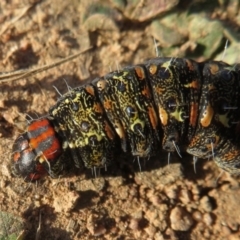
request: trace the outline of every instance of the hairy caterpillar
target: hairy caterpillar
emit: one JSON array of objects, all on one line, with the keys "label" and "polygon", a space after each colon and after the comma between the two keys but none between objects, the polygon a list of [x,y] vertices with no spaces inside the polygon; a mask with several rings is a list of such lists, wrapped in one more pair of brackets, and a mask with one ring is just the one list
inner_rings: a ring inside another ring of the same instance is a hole
[{"label": "hairy caterpillar", "polygon": [[139,159],[144,158],[157,154],[158,149],[162,148],[170,153],[176,151],[180,156],[180,151],[186,151],[196,158],[205,158],[212,157],[219,167],[233,174],[239,174],[240,170],[239,122],[240,114],[238,107],[240,103],[240,69],[238,65],[230,66],[223,62],[214,61],[198,63],[192,60],[183,58],[154,58],[144,63],[115,71],[96,79],[90,84],[73,89],[63,95],[49,111],[49,115],[41,119],[32,121],[27,128],[26,132],[20,135],[16,140],[13,146],[13,170],[14,174],[30,180],[40,179],[46,171],[53,177],[59,176],[69,164],[73,164],[77,167],[83,166],[94,169],[103,168],[114,162],[115,149],[120,145],[123,152],[130,152]]}]

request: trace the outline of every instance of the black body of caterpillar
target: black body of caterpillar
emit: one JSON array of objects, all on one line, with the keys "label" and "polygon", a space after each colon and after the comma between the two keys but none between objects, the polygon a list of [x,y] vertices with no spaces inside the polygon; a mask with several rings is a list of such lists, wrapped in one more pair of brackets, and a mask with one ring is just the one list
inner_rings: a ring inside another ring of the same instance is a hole
[{"label": "black body of caterpillar", "polygon": [[96,79],[90,84],[76,88],[63,95],[49,111],[49,117],[31,122],[25,133],[19,136],[13,145],[13,172],[28,179],[38,179],[47,171],[53,178],[61,174],[70,162],[69,158],[73,159],[75,166],[79,167],[83,165],[87,168],[103,168],[113,162],[116,143],[120,140],[122,152],[129,151],[138,158],[147,158],[155,154],[160,147],[169,152],[177,151],[180,156],[180,150],[186,151],[196,158],[205,158],[212,157],[219,167],[233,174],[240,174],[240,143],[239,138],[240,120],[240,112],[238,108],[240,104],[240,69],[237,64],[233,67],[223,62],[214,61],[198,63],[192,60],[183,58],[155,58],[141,64],[115,71]]}]

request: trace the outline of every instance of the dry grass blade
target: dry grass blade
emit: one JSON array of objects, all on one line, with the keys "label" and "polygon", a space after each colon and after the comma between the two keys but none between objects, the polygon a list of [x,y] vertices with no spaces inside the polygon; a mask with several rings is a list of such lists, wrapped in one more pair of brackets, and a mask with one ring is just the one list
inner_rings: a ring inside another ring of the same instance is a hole
[{"label": "dry grass blade", "polygon": [[89,48],[83,50],[75,54],[69,56],[65,58],[55,62],[51,64],[46,65],[31,69],[25,69],[14,71],[0,73],[0,83],[3,83],[17,80],[28,77],[30,76],[44,71],[60,65],[71,60],[72,60],[77,57],[91,49],[93,47],[89,47]]},{"label": "dry grass blade", "polygon": [[39,223],[36,234],[35,239],[35,240],[39,240],[40,239],[41,225],[42,224],[41,219],[41,210],[39,213]]},{"label": "dry grass blade", "polygon": [[4,33],[12,26],[20,19],[29,11],[29,9],[33,7],[33,5],[28,5],[30,6],[26,6],[17,17],[13,18],[11,21],[6,23],[2,28],[0,32],[0,36]]}]

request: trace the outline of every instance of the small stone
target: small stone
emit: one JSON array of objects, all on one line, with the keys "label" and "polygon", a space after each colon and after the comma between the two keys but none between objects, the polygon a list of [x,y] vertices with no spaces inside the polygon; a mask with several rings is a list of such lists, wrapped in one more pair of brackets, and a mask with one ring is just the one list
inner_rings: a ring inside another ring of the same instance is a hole
[{"label": "small stone", "polygon": [[180,196],[179,197],[183,204],[187,205],[191,200],[192,196],[190,191],[186,189],[182,189],[180,192]]},{"label": "small stone", "polygon": [[203,216],[203,221],[207,226],[211,226],[213,223],[213,219],[210,213],[205,213]]},{"label": "small stone", "polygon": [[37,201],[34,201],[35,207],[40,207],[41,206],[41,202],[39,200],[35,200]]},{"label": "small stone", "polygon": [[177,197],[177,190],[172,188],[168,188],[170,189],[166,189],[165,192],[168,198],[172,199],[176,199]]},{"label": "small stone", "polygon": [[139,219],[134,218],[130,220],[129,228],[131,228],[133,230],[138,230],[139,228],[139,223],[140,219]]},{"label": "small stone", "polygon": [[100,192],[105,187],[106,183],[105,178],[101,177],[102,178],[96,178],[92,179],[92,183],[95,189],[93,190]]},{"label": "small stone", "polygon": [[158,217],[159,217],[157,209],[153,207],[149,207],[149,209],[145,212],[145,216],[151,223],[154,219],[158,219]]},{"label": "small stone", "polygon": [[149,239],[147,237],[147,233],[146,233],[142,231],[133,231],[134,238],[132,239]]},{"label": "small stone", "polygon": [[150,199],[150,201],[154,204],[152,205],[159,206],[157,205],[161,204],[162,200],[159,196],[155,195],[156,196],[152,196]]},{"label": "small stone", "polygon": [[193,196],[193,201],[195,202],[199,201],[199,197],[200,199],[199,195],[195,194]]},{"label": "small stone", "polygon": [[106,229],[104,225],[102,224],[102,220],[101,222],[99,218],[98,220],[98,216],[92,214],[88,217],[87,221],[87,225],[86,226],[90,233],[94,236],[98,236],[102,235],[106,233]]},{"label": "small stone", "polygon": [[2,179],[1,181],[0,179],[0,183],[1,189],[5,188],[7,186],[7,182],[6,181]]},{"label": "small stone", "polygon": [[200,222],[197,224],[197,228],[199,232],[204,232],[206,228],[206,225],[202,222]]},{"label": "small stone", "polygon": [[207,239],[211,237],[211,233],[210,233],[209,229],[205,229],[203,233],[204,239]]},{"label": "small stone", "polygon": [[172,229],[176,231],[188,231],[191,227],[193,224],[193,220],[190,214],[183,208],[179,206],[172,209],[172,210],[170,214],[170,220]]},{"label": "small stone", "polygon": [[149,226],[144,229],[150,238],[153,238],[155,234],[157,231],[157,229],[152,225]]},{"label": "small stone", "polygon": [[154,235],[154,239],[157,240],[164,240],[165,239],[163,235],[162,235],[160,231],[159,231]]},{"label": "small stone", "polygon": [[119,222],[117,226],[120,230],[120,231],[125,232],[128,226],[126,222],[124,221],[120,221],[122,222]]},{"label": "small stone", "polygon": [[168,226],[168,222],[164,220],[163,220],[160,222],[156,220],[154,220],[153,223],[154,226],[158,228],[160,228],[158,229],[162,232],[164,232]]},{"label": "small stone", "polygon": [[129,190],[129,194],[134,197],[137,197],[138,196],[138,192],[136,188],[134,187],[133,187]]},{"label": "small stone", "polygon": [[203,217],[201,212],[197,210],[193,212],[192,216],[194,220],[198,222],[202,221],[202,217]]},{"label": "small stone", "polygon": [[137,211],[138,212],[134,212],[132,215],[133,218],[138,219],[142,219],[143,217],[143,212],[141,211]]},{"label": "small stone", "polygon": [[194,195],[200,195],[201,191],[200,187],[197,185],[193,185],[192,190],[191,190]]},{"label": "small stone", "polygon": [[34,197],[36,200],[40,200],[41,196],[39,194],[35,194]]},{"label": "small stone", "polygon": [[211,212],[213,209],[212,205],[208,196],[205,196],[201,198],[200,201],[200,207],[206,212]]},{"label": "small stone", "polygon": [[77,221],[76,221],[72,219],[70,219],[68,224],[66,228],[66,231],[74,233],[76,230],[78,226],[78,225]]},{"label": "small stone", "polygon": [[169,228],[165,231],[165,232],[167,236],[167,239],[175,240],[179,240],[179,239],[176,234],[176,232]]}]

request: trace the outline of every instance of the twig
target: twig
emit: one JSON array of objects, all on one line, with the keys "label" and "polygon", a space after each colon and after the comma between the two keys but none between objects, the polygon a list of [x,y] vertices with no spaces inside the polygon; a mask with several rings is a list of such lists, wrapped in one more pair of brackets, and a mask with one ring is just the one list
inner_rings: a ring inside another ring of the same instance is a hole
[{"label": "twig", "polygon": [[38,240],[40,236],[41,228],[41,211],[43,210],[40,210],[39,215],[39,223],[36,234],[35,240]]},{"label": "twig", "polygon": [[33,5],[28,5],[30,6],[25,7],[18,16],[17,16],[7,23],[3,27],[0,32],[0,36],[8,30],[8,28],[9,28],[15,24],[18,20],[24,16]]},{"label": "twig", "polygon": [[54,63],[47,65],[42,66],[32,69],[23,69],[15,71],[0,73],[0,83],[1,83],[18,80],[24,78],[28,77],[37,73],[39,73],[57,66],[69,61],[79,56],[92,48],[93,47],[89,47],[89,48],[83,50],[77,53],[60,60]]}]

